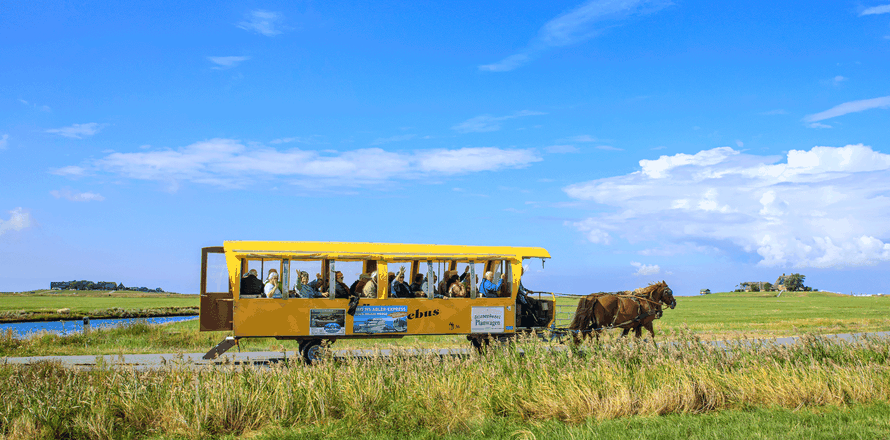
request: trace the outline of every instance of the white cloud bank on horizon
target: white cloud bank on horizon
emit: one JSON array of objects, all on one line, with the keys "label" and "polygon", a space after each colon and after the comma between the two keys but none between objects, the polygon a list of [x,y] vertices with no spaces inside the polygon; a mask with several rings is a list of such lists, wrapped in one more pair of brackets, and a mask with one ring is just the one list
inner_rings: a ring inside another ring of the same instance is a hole
[{"label": "white cloud bank on horizon", "polygon": [[80,176],[88,172],[105,173],[133,179],[166,182],[175,188],[183,181],[233,188],[243,187],[258,181],[281,178],[293,178],[292,183],[308,187],[348,187],[399,179],[408,180],[430,175],[442,176],[525,167],[542,160],[538,153],[532,149],[504,149],[492,147],[428,150],[416,150],[410,153],[396,153],[377,148],[369,148],[338,152],[323,152],[296,149],[281,150],[263,146],[246,146],[236,139],[209,139],[177,149],[124,153],[112,153],[85,166],[67,166],[51,172],[56,174]]},{"label": "white cloud bank on horizon", "polygon": [[602,31],[606,26],[598,27],[596,25],[603,22],[622,20],[634,15],[643,15],[653,13],[670,5],[671,1],[665,0],[589,0],[577,7],[552,19],[543,25],[537,36],[533,38],[525,49],[498,62],[479,66],[479,70],[495,72],[501,72],[513,70],[532,60],[540,53],[551,48],[565,46],[582,42],[592,38]]},{"label": "white cloud bank on horizon", "polygon": [[58,199],[63,198],[70,201],[80,202],[99,201],[105,201],[104,197],[97,193],[85,192],[82,193],[74,191],[69,188],[62,188],[64,189],[50,191],[51,195]]},{"label": "white cloud bank on horizon", "polygon": [[266,36],[272,36],[281,34],[280,23],[283,19],[283,15],[281,13],[263,10],[254,10],[249,13],[246,20],[238,23],[237,26],[238,28],[254,32]]},{"label": "white cloud bank on horizon", "polygon": [[[870,147],[860,144],[841,147],[815,147],[810,150],[790,150],[787,155],[787,163],[778,163],[782,157],[745,154],[728,147],[701,151],[693,155],[681,154],[640,161],[641,170],[629,174],[570,185],[563,189],[571,198],[591,201],[614,207],[614,211],[567,224],[583,233],[590,242],[610,245],[618,235],[631,243],[656,242],[663,248],[694,251],[730,243],[747,253],[759,254],[759,266],[827,267],[864,266],[890,260],[890,221],[890,155],[875,151]],[[657,250],[647,249],[640,254],[659,254]]]},{"label": "white cloud bank on horizon", "polygon": [[31,217],[28,212],[24,211],[22,207],[19,207],[9,211],[10,219],[6,220],[0,219],[0,236],[9,231],[19,231],[31,226]]},{"label": "white cloud bank on horizon", "polygon": [[102,129],[107,125],[105,124],[94,123],[77,124],[73,124],[69,127],[64,127],[56,129],[49,129],[45,131],[48,133],[57,134],[64,137],[79,139],[97,134]]}]

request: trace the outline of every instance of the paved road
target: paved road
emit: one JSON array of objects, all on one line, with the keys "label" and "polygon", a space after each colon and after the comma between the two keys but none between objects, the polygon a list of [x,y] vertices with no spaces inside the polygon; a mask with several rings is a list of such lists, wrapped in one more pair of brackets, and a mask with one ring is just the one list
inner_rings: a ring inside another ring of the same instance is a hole
[{"label": "paved road", "polygon": [[[86,356],[45,356],[0,358],[0,364],[33,364],[38,362],[57,361],[68,366],[84,368],[94,368],[99,361],[107,365],[130,366],[138,368],[159,368],[172,363],[196,366],[202,366],[229,363],[240,366],[267,366],[289,361],[299,361],[299,355],[296,351],[262,352],[244,352],[230,351],[220,359],[208,361],[202,359],[203,353],[169,354],[145,354]],[[336,358],[355,357],[390,356],[393,350],[333,350],[332,355]],[[460,348],[458,349],[408,349],[400,352],[419,354],[436,354],[442,356],[464,356],[470,353],[471,348]],[[890,332],[824,335],[826,337],[851,342],[866,336],[886,338],[890,337]],[[800,337],[784,337],[764,340],[752,340],[752,342],[764,342],[785,345],[793,344]],[[723,341],[712,342],[719,347],[731,345]],[[559,345],[555,349],[562,349]]]}]

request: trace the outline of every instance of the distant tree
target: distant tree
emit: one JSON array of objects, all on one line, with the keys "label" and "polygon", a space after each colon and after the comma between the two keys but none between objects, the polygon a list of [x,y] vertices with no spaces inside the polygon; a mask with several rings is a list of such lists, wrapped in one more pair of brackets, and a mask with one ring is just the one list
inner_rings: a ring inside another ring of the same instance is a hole
[{"label": "distant tree", "polygon": [[773,285],[772,284],[768,282],[764,282],[763,285],[763,290],[766,291],[773,291],[774,289]]},{"label": "distant tree", "polygon": [[751,292],[759,292],[760,290],[759,285],[755,283],[752,283],[747,286],[749,287]]},{"label": "distant tree", "polygon": [[805,276],[798,273],[794,273],[786,277],[784,284],[787,291],[799,291],[804,289],[804,284]]}]

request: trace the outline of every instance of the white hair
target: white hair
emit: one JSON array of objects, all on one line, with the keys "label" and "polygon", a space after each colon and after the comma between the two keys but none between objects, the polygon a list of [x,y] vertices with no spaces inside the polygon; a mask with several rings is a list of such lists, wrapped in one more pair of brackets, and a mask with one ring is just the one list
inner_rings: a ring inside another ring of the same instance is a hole
[{"label": "white hair", "polygon": [[493,273],[492,271],[488,271],[484,273],[484,278],[493,277]]}]

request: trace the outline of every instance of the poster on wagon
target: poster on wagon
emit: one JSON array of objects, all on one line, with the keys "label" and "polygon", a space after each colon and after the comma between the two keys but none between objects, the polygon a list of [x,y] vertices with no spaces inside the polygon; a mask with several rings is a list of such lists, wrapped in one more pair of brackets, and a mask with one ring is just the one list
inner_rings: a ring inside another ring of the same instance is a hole
[{"label": "poster on wagon", "polygon": [[504,307],[472,307],[471,316],[471,333],[502,333],[504,330]]},{"label": "poster on wagon", "polygon": [[353,318],[353,333],[366,333],[370,334],[385,333],[407,333],[407,306],[402,305],[384,306],[358,306],[356,312]]},{"label": "poster on wagon", "polygon": [[310,309],[310,326],[309,335],[345,335],[345,309]]}]

